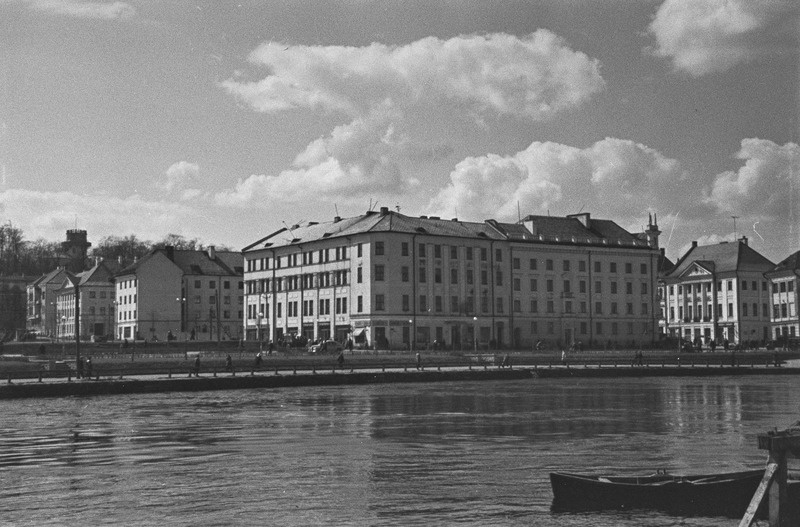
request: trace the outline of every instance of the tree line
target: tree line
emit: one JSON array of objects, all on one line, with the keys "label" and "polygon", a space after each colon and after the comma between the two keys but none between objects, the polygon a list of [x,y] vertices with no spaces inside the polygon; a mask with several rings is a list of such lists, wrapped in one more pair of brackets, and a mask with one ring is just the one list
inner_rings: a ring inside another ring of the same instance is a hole
[{"label": "tree line", "polygon": [[[61,241],[49,241],[41,238],[32,241],[26,240],[22,230],[9,222],[0,226],[0,276],[38,276],[51,271],[63,263],[65,256]],[[159,241],[140,240],[134,233],[126,236],[106,236],[92,246],[89,250],[90,257],[101,257],[103,260],[117,262],[121,261],[124,266],[132,263],[154,249],[172,246],[180,250],[202,250],[207,247],[196,238],[188,239],[178,234],[169,234]],[[216,246],[220,250],[232,250],[223,246]]]}]

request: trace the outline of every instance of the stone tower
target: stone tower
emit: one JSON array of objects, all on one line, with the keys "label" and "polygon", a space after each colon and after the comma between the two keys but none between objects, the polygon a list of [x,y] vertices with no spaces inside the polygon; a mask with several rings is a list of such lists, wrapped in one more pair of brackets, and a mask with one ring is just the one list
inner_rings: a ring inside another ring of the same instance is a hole
[{"label": "stone tower", "polygon": [[73,273],[78,273],[84,270],[88,249],[92,245],[87,240],[87,230],[70,229],[66,234],[67,238],[65,242],[62,242],[62,249],[68,260],[66,264],[66,269]]}]

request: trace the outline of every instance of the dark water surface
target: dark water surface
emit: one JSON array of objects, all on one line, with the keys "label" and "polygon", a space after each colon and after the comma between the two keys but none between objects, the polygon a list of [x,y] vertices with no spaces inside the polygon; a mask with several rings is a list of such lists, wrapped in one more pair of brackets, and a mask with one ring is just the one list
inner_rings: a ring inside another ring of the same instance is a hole
[{"label": "dark water surface", "polygon": [[549,471],[650,473],[661,467],[676,473],[709,473],[765,466],[766,453],[756,448],[756,434],[800,420],[800,382],[792,377],[534,380],[524,381],[358,386],[0,401],[0,523],[10,525],[402,525],[691,526],[736,526],[737,520],[721,518],[678,518],[655,513],[551,514]]}]

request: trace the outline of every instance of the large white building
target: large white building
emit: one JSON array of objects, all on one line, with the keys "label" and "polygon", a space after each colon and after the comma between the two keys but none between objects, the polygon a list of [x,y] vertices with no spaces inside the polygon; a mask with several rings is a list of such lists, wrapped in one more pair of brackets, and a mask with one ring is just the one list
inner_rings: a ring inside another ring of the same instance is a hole
[{"label": "large white building", "polygon": [[771,294],[770,299],[771,313],[771,331],[773,339],[780,342],[800,337],[800,314],[798,310],[800,279],[800,251],[794,253],[776,265],[773,269],[766,273],[766,277],[770,280]]},{"label": "large white building", "polygon": [[112,281],[112,270],[102,261],[98,261],[91,269],[75,274],[64,272],[61,287],[55,291],[57,334],[58,338],[65,339],[75,339],[76,321],[79,320],[80,340],[89,340],[94,337],[106,337],[113,335],[114,319],[114,287]]},{"label": "large white building", "polygon": [[764,274],[774,268],[774,264],[748,245],[746,237],[735,241],[700,247],[694,241],[691,248],[663,278],[665,289],[665,330],[668,335],[699,345],[708,346],[713,339],[720,348],[726,341],[730,344],[757,342],[770,338],[771,299],[770,286]]},{"label": "large white building", "polygon": [[115,276],[117,309],[117,339],[130,339],[167,340],[171,338],[183,340],[217,340],[240,339],[243,315],[242,254],[237,252],[217,251],[212,247],[202,250],[181,250],[167,247],[152,251],[132,265],[122,270]]},{"label": "large white building", "polygon": [[632,234],[610,221],[591,218],[588,213],[565,217],[529,216],[516,223],[468,222],[430,217],[410,217],[384,208],[360,216],[281,229],[245,248],[245,331],[248,339],[280,340],[294,334],[311,339],[353,339],[358,343],[383,348],[423,348],[435,342],[465,350],[481,344],[529,349],[539,339],[552,346],[580,343],[586,346],[640,345],[655,342],[658,332],[656,293],[659,231],[652,221],[644,233]]}]

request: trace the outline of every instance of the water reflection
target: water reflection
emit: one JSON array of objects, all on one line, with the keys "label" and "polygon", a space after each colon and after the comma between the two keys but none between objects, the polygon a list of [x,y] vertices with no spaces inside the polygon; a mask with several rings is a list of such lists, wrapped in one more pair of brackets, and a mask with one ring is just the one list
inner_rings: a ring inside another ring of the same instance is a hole
[{"label": "water reflection", "polygon": [[[799,388],[789,379],[690,379],[563,380],[342,387],[12,401],[0,403],[0,468],[5,484],[0,491],[0,508],[8,512],[9,523],[60,524],[78,521],[89,511],[110,523],[153,525],[169,519],[171,524],[422,525],[462,522],[477,525],[669,525],[675,520],[654,514],[581,516],[550,514],[549,470],[643,473],[664,467],[676,472],[716,472],[763,465],[764,453],[755,449],[755,434],[795,421]],[[727,525],[720,519],[686,519],[684,525]]]}]

